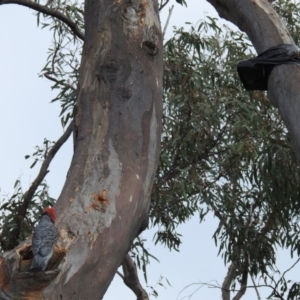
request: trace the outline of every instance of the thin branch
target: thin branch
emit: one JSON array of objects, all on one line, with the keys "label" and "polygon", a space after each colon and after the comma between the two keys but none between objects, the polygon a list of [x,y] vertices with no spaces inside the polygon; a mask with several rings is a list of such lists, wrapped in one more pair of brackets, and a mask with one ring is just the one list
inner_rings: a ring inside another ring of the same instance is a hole
[{"label": "thin branch", "polygon": [[148,294],[146,292],[141,285],[138,277],[137,272],[136,266],[129,254],[126,254],[123,261],[122,266],[124,275],[119,274],[119,272],[116,272],[122,277],[123,275],[123,280],[126,285],[134,292],[137,297],[137,300],[149,300]]},{"label": "thin branch", "polygon": [[240,289],[236,295],[232,300],[238,300],[242,298],[242,297],[245,293],[247,289],[247,282],[248,274],[248,270],[246,270],[248,269],[244,270],[241,281],[241,285]]},{"label": "thin branch", "polygon": [[[208,282],[206,282],[204,283],[200,281],[199,283],[194,283],[190,284],[182,289],[179,293],[179,294],[176,299],[178,299],[181,293],[192,286],[197,285],[206,286],[210,288],[222,289],[223,288],[216,284],[212,284]],[[269,288],[273,290],[274,288],[273,286],[266,284],[258,284],[260,285],[252,286],[253,285],[245,287],[250,290],[250,288],[255,289],[256,287],[260,288],[262,287],[266,288]],[[233,292],[237,292],[240,290],[232,289],[229,291]],[[281,299],[277,293],[276,296],[276,297]],[[179,298],[182,299],[184,298]]]},{"label": "thin branch", "polygon": [[166,23],[164,27],[163,34],[163,40],[169,23],[170,19],[174,6],[173,4],[169,9],[169,12],[168,17],[166,21]]},{"label": "thin branch", "polygon": [[16,226],[13,230],[9,240],[7,243],[7,249],[4,250],[9,250],[15,247],[18,243],[18,241],[21,231],[23,219],[24,219],[27,213],[28,208],[33,197],[38,187],[44,179],[46,175],[49,171],[48,168],[52,160],[58,151],[61,147],[67,140],[71,134],[73,130],[73,120],[63,134],[57,141],[50,150],[42,164],[39,173],[36,178],[32,183],[28,190],[24,195],[23,201],[21,205],[19,206],[18,211],[16,218]]},{"label": "thin branch", "polygon": [[[58,80],[58,79],[51,76],[52,75],[56,76],[55,69],[55,60],[58,52],[61,47],[61,43],[57,43],[57,47],[55,49],[52,59],[51,67],[51,71],[48,71],[43,74],[46,78],[58,84],[69,88],[73,90],[74,91],[76,91],[76,88],[69,84],[64,82],[66,80]],[[56,41],[55,42],[56,44]]]},{"label": "thin branch", "polygon": [[[250,204],[250,208],[248,224],[246,226],[247,229],[251,227],[252,226],[253,218],[253,204]],[[261,299],[257,286],[256,288],[256,285],[253,274],[250,274],[251,279],[253,284],[254,285],[258,300],[262,300]],[[248,263],[250,267],[251,264],[251,260],[249,254],[248,256]]]},{"label": "thin branch", "polygon": [[[257,287],[255,282],[253,274],[250,274],[251,279],[257,295],[257,299],[260,300],[261,300],[261,298]],[[251,262],[249,255],[248,257],[248,262],[250,266]]]},{"label": "thin branch", "polygon": [[[211,144],[209,149],[207,149],[194,158],[187,164],[186,163],[182,164],[177,164],[177,161],[182,158],[177,154],[179,153],[175,153],[173,157],[173,167],[163,175],[163,176],[155,185],[154,183],[154,188],[159,188],[162,186],[168,181],[172,179],[177,177],[180,172],[180,169],[185,169],[186,167],[198,162],[208,157],[212,154],[210,151],[210,150],[215,148],[226,130],[228,129],[227,126],[232,119],[238,114],[236,112],[228,117],[224,125]],[[175,150],[179,148],[183,140],[179,139],[173,147]],[[216,154],[225,152],[228,150],[221,150],[223,151],[214,152],[213,154]],[[219,180],[223,175],[221,172],[217,180]]]},{"label": "thin branch", "polygon": [[284,272],[280,280],[285,276],[285,274],[295,267],[296,263],[297,265],[300,260],[300,258],[298,258],[296,262],[289,268],[285,271]]},{"label": "thin branch", "polygon": [[64,82],[64,80],[59,80],[49,75],[50,74],[54,74],[51,72],[47,72],[43,74],[46,78],[54,82],[58,83],[58,84],[69,88],[73,90],[74,91],[76,91],[76,88],[75,88],[71,85],[67,83]]},{"label": "thin branch", "polygon": [[124,276],[118,271],[116,272],[124,281]]},{"label": "thin branch", "polygon": [[[213,280],[213,281],[207,282],[204,283],[200,281],[199,283],[193,283],[188,285],[181,290],[177,296],[176,300],[182,300],[188,298],[186,299],[191,299],[194,294],[200,289],[204,286],[206,286],[210,288],[216,288],[220,289],[221,288],[216,280]],[[193,291],[190,295],[186,296],[183,297],[179,299],[181,293],[182,293],[186,290],[195,285],[200,285],[200,287]],[[212,282],[215,281],[217,285],[209,283]]]},{"label": "thin branch", "polygon": [[283,273],[281,277],[277,282],[274,288],[274,290],[275,292],[277,288],[282,279],[284,278],[285,274],[295,267],[295,265],[299,263],[300,259],[299,257],[296,262],[289,268],[285,271]]},{"label": "thin branch", "polygon": [[52,68],[52,73],[56,74],[55,73],[55,61],[58,51],[60,50],[62,41],[61,40],[58,44],[56,41],[55,34],[54,35],[54,44],[57,45],[55,48],[54,54],[53,54],[51,66]]},{"label": "thin branch", "polygon": [[[256,282],[255,282],[253,274],[250,274],[251,279],[257,295],[257,299],[260,300],[261,300],[261,299],[258,289],[256,285]],[[248,255],[248,263],[250,267],[251,264],[250,255],[249,257]]]},{"label": "thin branch", "polygon": [[31,8],[41,13],[49,15],[58,19],[67,25],[72,31],[76,36],[82,40],[84,40],[84,34],[73,20],[68,17],[62,13],[54,9],[52,9],[44,5],[28,0],[0,0],[0,5],[5,4],[16,4]]},{"label": "thin branch", "polygon": [[166,0],[163,4],[161,0],[161,2],[159,7],[159,11],[161,11],[169,2],[169,0]]},{"label": "thin branch", "polygon": [[213,210],[215,215],[220,221],[225,228],[228,234],[230,235],[232,232],[232,231],[229,226],[226,222],[224,217],[222,215],[218,208],[215,206],[213,202],[209,201],[209,204]]}]

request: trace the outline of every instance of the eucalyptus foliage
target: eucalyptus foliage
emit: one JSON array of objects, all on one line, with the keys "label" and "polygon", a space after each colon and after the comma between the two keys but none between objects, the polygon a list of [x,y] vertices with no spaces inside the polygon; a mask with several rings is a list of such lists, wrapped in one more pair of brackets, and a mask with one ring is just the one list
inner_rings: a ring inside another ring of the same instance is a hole
[{"label": "eucalyptus foliage", "polygon": [[[51,88],[58,91],[57,96],[51,102],[60,102],[61,108],[60,116],[63,127],[73,119],[73,112],[76,101],[77,95],[78,80],[79,74],[80,59],[82,52],[83,41],[73,34],[73,33],[67,25],[56,18],[39,13],[36,13],[38,26],[42,28],[49,28],[53,34],[53,39],[52,44],[49,48],[46,64],[41,71],[40,77],[45,77],[55,83],[51,87]],[[52,0],[45,3],[50,8],[62,13],[74,21],[79,28],[83,31],[84,27],[84,18],[83,4],[76,1],[64,0]]]},{"label": "eucalyptus foliage", "polygon": [[[1,214],[0,221],[0,248],[1,252],[7,250],[11,248],[11,236],[13,235],[13,231],[17,226],[16,222],[16,218],[20,217],[17,212],[24,199],[26,195],[23,190],[20,179],[17,179],[14,185],[14,190],[12,196],[6,195],[2,196],[0,204],[0,210]],[[42,183],[34,194],[30,203],[26,217],[22,221],[22,229],[19,237],[18,242],[19,243],[25,240],[32,232],[34,226],[43,211],[43,208],[49,206],[49,205],[53,206],[56,200],[49,195],[49,188],[46,182],[42,182]]]},{"label": "eucalyptus foliage", "polygon": [[[175,36],[165,44],[164,107],[162,149],[159,167],[152,196],[151,221],[160,228],[156,235],[156,242],[165,243],[168,247],[177,250],[181,242],[180,237],[176,230],[178,224],[188,221],[192,215],[199,214],[201,222],[209,211],[219,218],[219,225],[213,236],[226,265],[234,265],[232,289],[243,280],[243,274],[251,275],[262,280],[264,285],[271,287],[271,297],[299,299],[299,283],[286,281],[283,275],[277,283],[276,278],[276,248],[289,248],[291,255],[299,256],[300,248],[299,232],[300,184],[300,173],[292,147],[290,138],[277,110],[269,101],[265,92],[246,92],[240,82],[236,70],[237,62],[255,56],[248,40],[242,33],[226,27],[220,28],[216,20],[209,17],[188,31],[181,29],[175,31]],[[299,39],[299,4],[289,1],[278,1],[276,8],[284,18],[296,41]]]}]

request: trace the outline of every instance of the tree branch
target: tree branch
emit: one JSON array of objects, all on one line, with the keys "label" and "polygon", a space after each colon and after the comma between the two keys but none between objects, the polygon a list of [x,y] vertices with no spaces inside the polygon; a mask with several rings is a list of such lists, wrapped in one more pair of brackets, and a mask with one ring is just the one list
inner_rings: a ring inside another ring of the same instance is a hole
[{"label": "tree branch", "polygon": [[222,285],[222,299],[225,300],[230,300],[230,286],[235,276],[235,267],[233,263],[231,263],[230,268],[229,266],[228,272],[226,276]]},{"label": "tree branch", "polygon": [[[223,1],[217,0],[207,0],[210,4],[214,6],[220,17],[229,21],[236,25],[239,29],[247,34],[256,50],[259,54],[273,46],[285,43],[290,44],[294,44],[293,40],[285,25],[272,7],[267,1],[257,0],[248,1],[232,0]],[[261,32],[258,28],[264,28]]]},{"label": "tree branch", "polygon": [[15,219],[16,223],[16,227],[12,231],[9,239],[4,250],[8,250],[12,249],[18,245],[18,241],[21,231],[23,219],[24,219],[27,213],[28,208],[33,197],[38,187],[44,179],[48,172],[48,168],[52,160],[57,152],[60,148],[67,140],[71,134],[73,130],[73,120],[63,134],[57,141],[50,150],[48,154],[43,162],[41,167],[39,173],[36,178],[32,183],[28,190],[24,195],[23,201],[21,205],[19,206],[17,215]]},{"label": "tree branch", "polygon": [[276,290],[279,284],[284,277],[287,272],[288,272],[295,267],[295,265],[299,263],[300,259],[299,257],[296,262],[289,268],[285,271],[284,272],[281,277],[277,282],[274,288],[273,289],[276,293]]},{"label": "tree branch", "polygon": [[69,88],[73,90],[73,91],[77,91],[76,90],[73,86],[69,84],[64,82],[64,80],[59,80],[49,75],[50,74],[54,74],[51,72],[47,72],[43,74],[46,78],[58,84]]},{"label": "tree branch", "polygon": [[[252,226],[253,218],[253,205],[255,204],[250,204],[250,208],[248,221],[246,227],[248,229]],[[254,285],[258,300],[262,299],[261,298],[257,287],[256,286],[256,285],[253,274],[250,274],[251,279],[253,284]],[[250,267],[251,264],[251,260],[249,254],[248,256],[248,263]]]},{"label": "tree branch", "polygon": [[236,295],[232,300],[237,300],[241,299],[244,294],[245,294],[247,287],[248,270],[246,268],[243,272],[242,278],[241,281],[241,285],[240,289]]},{"label": "tree branch", "polygon": [[162,0],[159,6],[159,11],[161,11],[169,2],[169,0],[166,0],[163,4],[163,2]]},{"label": "tree branch", "polygon": [[58,80],[58,79],[51,76],[52,75],[56,76],[55,69],[54,64],[55,66],[55,60],[58,52],[61,46],[61,44],[59,44],[57,45],[52,58],[51,71],[48,71],[43,74],[47,79],[52,81],[58,84],[69,88],[73,90],[74,91],[76,91],[76,88],[69,84],[64,82],[66,80]]},{"label": "tree branch", "polygon": [[0,0],[0,5],[7,4],[16,4],[28,7],[41,13],[49,15],[58,19],[67,25],[72,31],[76,36],[82,40],[84,40],[84,34],[76,24],[75,22],[74,22],[68,17],[62,13],[56,10],[32,1],[28,0]]},{"label": "tree branch", "polygon": [[120,274],[122,273],[118,271],[116,272],[124,281],[124,277],[123,274]]},{"label": "tree branch", "polygon": [[174,5],[173,5],[169,8],[169,12],[168,17],[166,23],[164,27],[163,34],[163,39],[164,39],[167,28],[169,23],[172,12],[174,8]]},{"label": "tree branch", "polygon": [[127,286],[134,292],[137,297],[137,300],[149,300],[148,294],[146,292],[141,285],[138,277],[137,272],[136,266],[129,254],[126,254],[123,261],[122,265],[124,276],[118,272],[117,272],[121,277],[126,285]]},{"label": "tree branch", "polygon": [[229,226],[226,222],[225,219],[222,215],[218,208],[214,205],[214,203],[210,201],[209,204],[214,212],[215,215],[220,221],[225,228],[228,234],[231,235],[232,231]]}]

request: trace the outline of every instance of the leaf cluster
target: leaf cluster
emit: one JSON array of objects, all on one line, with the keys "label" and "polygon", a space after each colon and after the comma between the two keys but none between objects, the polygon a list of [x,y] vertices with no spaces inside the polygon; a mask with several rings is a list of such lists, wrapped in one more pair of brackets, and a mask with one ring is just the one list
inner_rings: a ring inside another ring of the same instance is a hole
[{"label": "leaf cluster", "polygon": [[154,259],[154,260],[158,261],[158,259],[154,256],[145,248],[145,244],[144,244],[146,240],[138,236],[134,241],[131,247],[130,251],[130,255],[139,269],[143,271],[144,278],[146,283],[147,283],[147,265],[150,264],[150,258]]},{"label": "leaf cluster", "polygon": [[29,205],[28,212],[24,218],[18,214],[19,208],[22,204],[26,193],[24,193],[22,187],[20,179],[17,179],[14,185],[14,191],[12,196],[2,196],[1,204],[0,209],[1,214],[0,223],[0,251],[2,252],[8,250],[12,234],[17,225],[17,222],[21,221],[22,223],[21,231],[18,242],[24,241],[28,236],[32,234],[33,227],[39,219],[42,213],[44,208],[50,205],[53,206],[56,200],[50,197],[48,189],[48,186],[45,181],[41,184],[35,193]]},{"label": "leaf cluster", "polygon": [[300,5],[299,1],[291,0],[277,0],[274,4],[275,9],[282,19],[287,27],[289,32],[291,35],[296,45],[300,45],[300,30],[299,26],[300,14]]},{"label": "leaf cluster", "polygon": [[[61,106],[61,110],[60,114],[62,127],[65,127],[73,118],[73,111],[77,96],[80,59],[82,51],[83,41],[79,39],[65,23],[49,15],[43,15],[38,12],[37,14],[37,23],[43,28],[49,28],[53,33],[53,38],[52,45],[48,50],[48,54],[45,66],[41,71],[40,77],[45,77],[55,83],[50,87],[54,90],[57,90],[57,96],[50,102],[60,102]],[[76,1],[64,0],[50,0],[45,5],[54,10],[62,13],[71,19],[83,32],[84,26],[84,15],[83,4]]]},{"label": "leaf cluster", "polygon": [[292,147],[290,138],[277,110],[271,105],[264,92],[245,92],[237,75],[236,66],[238,62],[254,56],[248,39],[240,32],[234,31],[227,27],[220,29],[213,18],[208,18],[189,30],[179,29],[175,31],[175,36],[166,43],[164,51],[164,74],[163,129],[161,156],[152,196],[151,219],[153,224],[159,227],[155,241],[163,243],[177,251],[181,241],[176,227],[198,213],[201,222],[207,213],[213,213],[220,221],[213,237],[225,264],[235,263],[235,273],[232,287],[241,280],[244,273],[259,277],[270,276],[276,267],[276,247],[288,247],[292,255],[299,255],[300,245],[299,235],[300,183],[300,173]]},{"label": "leaf cluster", "polygon": [[35,152],[31,155],[25,155],[25,159],[29,159],[30,157],[33,159],[33,163],[30,166],[30,168],[32,168],[39,162],[43,161],[46,157],[49,151],[52,147],[54,143],[45,138],[43,143],[42,147],[41,147],[37,145],[35,148]]}]

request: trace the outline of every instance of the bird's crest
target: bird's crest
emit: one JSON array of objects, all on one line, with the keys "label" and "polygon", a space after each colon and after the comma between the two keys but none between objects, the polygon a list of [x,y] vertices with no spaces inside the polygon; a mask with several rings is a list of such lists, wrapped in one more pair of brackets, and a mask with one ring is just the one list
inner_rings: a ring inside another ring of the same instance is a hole
[{"label": "bird's crest", "polygon": [[54,224],[56,220],[56,216],[54,208],[49,206],[50,207],[48,207],[44,209],[44,213],[48,213],[50,217]]}]

